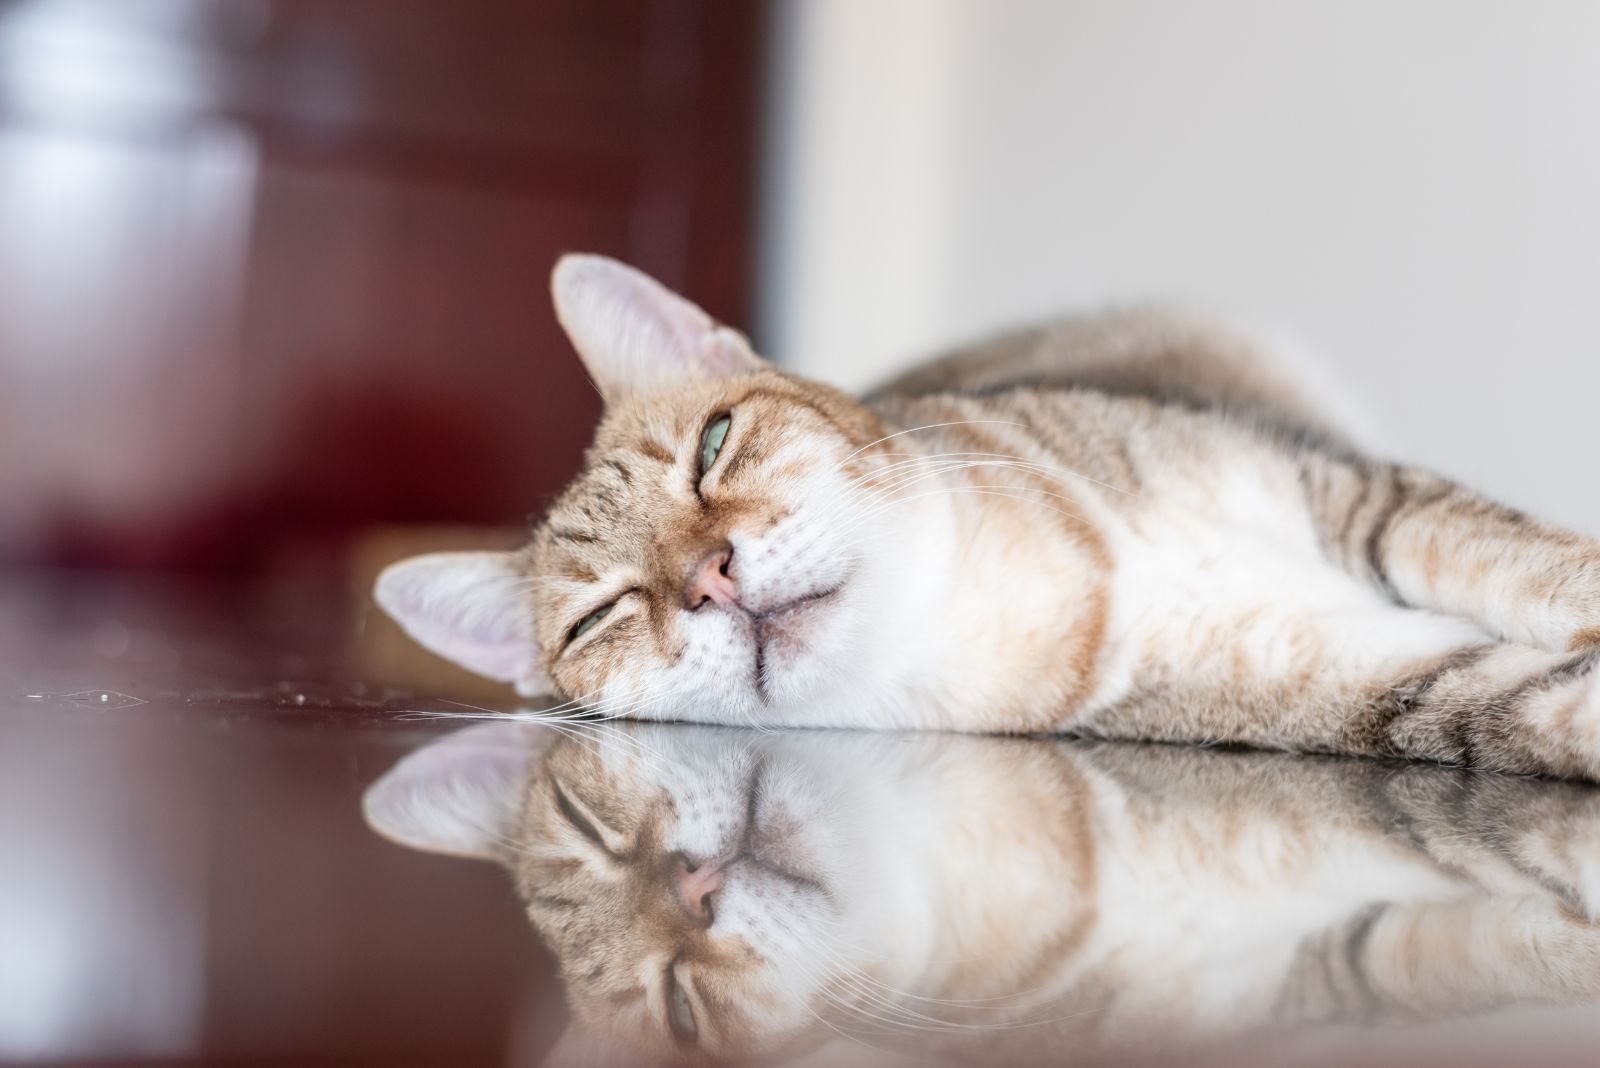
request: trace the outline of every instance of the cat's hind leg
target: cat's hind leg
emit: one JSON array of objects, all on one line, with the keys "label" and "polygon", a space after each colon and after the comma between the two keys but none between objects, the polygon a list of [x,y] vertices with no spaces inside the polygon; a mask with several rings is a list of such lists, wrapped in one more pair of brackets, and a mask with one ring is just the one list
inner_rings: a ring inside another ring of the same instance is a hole
[{"label": "cat's hind leg", "polygon": [[1301,617],[1292,614],[1252,614],[1250,627],[1229,635],[1225,655],[1144,674],[1121,698],[1063,722],[1063,729],[1096,736],[1195,743],[1234,743],[1279,749],[1426,760],[1461,766],[1600,781],[1600,647],[1560,653],[1483,639],[1465,622],[1418,610],[1386,606],[1370,610]]},{"label": "cat's hind leg", "polygon": [[1348,571],[1381,588],[1401,603],[1464,616],[1500,638],[1554,651],[1585,648],[1600,643],[1600,542],[1540,521],[1424,470],[1306,451],[1301,457],[1301,484],[1324,552]]},{"label": "cat's hind leg", "polygon": [[1419,903],[1378,902],[1343,923],[1304,940],[1291,964],[1276,1006],[1280,1025],[1329,1024],[1366,1024],[1441,1019],[1526,1003],[1587,1004],[1600,997],[1600,929],[1557,902],[1542,898],[1481,894],[1455,901]]}]

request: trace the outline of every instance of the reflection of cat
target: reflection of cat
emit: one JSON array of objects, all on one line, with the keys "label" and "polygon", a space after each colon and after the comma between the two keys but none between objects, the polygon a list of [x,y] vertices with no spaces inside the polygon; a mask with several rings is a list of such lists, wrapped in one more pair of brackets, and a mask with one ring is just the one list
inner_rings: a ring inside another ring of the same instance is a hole
[{"label": "reflection of cat", "polygon": [[377,585],[378,599],[422,644],[530,695],[550,688],[609,713],[716,723],[1070,733],[1388,755],[1576,777],[1600,777],[1600,677],[1587,650],[1600,637],[1600,544],[1540,523],[1425,472],[1360,456],[1237,336],[1164,315],[1116,313],[1010,338],[923,368],[864,401],[779,372],[753,354],[743,338],[637,272],[598,257],[567,257],[554,274],[557,310],[608,405],[585,467],[520,552],[434,553],[390,568]]},{"label": "reflection of cat", "polygon": [[1520,1001],[1585,1002],[1600,998],[1600,932],[1589,924],[1600,906],[1600,794],[1586,787],[1402,765],[1151,747],[933,735],[750,732],[700,727],[589,727],[564,738],[527,724],[498,724],[457,733],[412,754],[367,792],[366,815],[379,832],[416,848],[496,859],[510,869],[536,927],[557,955],[579,1027],[652,1057],[731,1058],[861,1042],[981,1061],[1124,1051],[1234,1036],[1268,1027],[1442,1017]]}]

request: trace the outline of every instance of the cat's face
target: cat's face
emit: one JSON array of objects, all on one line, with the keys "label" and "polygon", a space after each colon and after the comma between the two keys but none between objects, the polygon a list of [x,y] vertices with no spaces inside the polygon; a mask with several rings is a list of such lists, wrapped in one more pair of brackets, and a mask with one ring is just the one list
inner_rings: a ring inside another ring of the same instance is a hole
[{"label": "cat's face", "polygon": [[519,855],[511,864],[532,920],[560,961],[574,1019],[589,1033],[601,1032],[643,1053],[724,1060],[791,1051],[827,1036],[815,1019],[830,1009],[821,989],[830,968],[828,932],[846,922],[840,878],[852,844],[833,837],[834,820],[820,820],[820,798],[805,796],[792,769],[762,760],[747,747],[732,744],[700,750],[692,764],[654,770],[625,752],[592,745],[563,744],[554,749],[529,786]]},{"label": "cat's face", "polygon": [[776,710],[803,710],[865,673],[874,655],[872,637],[903,583],[887,581],[908,541],[888,528],[901,517],[884,508],[865,475],[890,463],[879,423],[864,407],[838,391],[778,373],[752,353],[742,338],[635,271],[596,257],[568,257],[557,269],[553,287],[560,316],[608,403],[583,471],[556,502],[520,554],[441,554],[403,562],[380,578],[377,598],[420,642],[479,672],[515,683],[524,694],[550,690],[612,713],[733,723],[769,721]]},{"label": "cat's face", "polygon": [[[722,720],[742,716],[756,722],[768,704],[794,705],[816,696],[864,650],[861,574],[869,540],[860,528],[859,449],[870,441],[856,405],[837,394],[769,371],[709,380],[615,404],[599,429],[587,469],[550,510],[527,555],[533,613],[549,676],[561,692],[645,716],[709,708]],[[669,694],[673,699],[656,706],[649,698]]]},{"label": "cat's face", "polygon": [[558,959],[578,1031],[642,1056],[649,1062],[742,1060],[800,1052],[835,1035],[824,1022],[852,990],[839,976],[870,937],[871,892],[884,844],[874,840],[860,790],[802,746],[755,745],[733,733],[696,736],[692,745],[676,745],[668,727],[596,732],[549,741],[554,732],[521,725],[499,725],[457,733],[408,757],[368,793],[368,821],[388,836],[419,848],[498,860],[511,870],[532,922]]}]

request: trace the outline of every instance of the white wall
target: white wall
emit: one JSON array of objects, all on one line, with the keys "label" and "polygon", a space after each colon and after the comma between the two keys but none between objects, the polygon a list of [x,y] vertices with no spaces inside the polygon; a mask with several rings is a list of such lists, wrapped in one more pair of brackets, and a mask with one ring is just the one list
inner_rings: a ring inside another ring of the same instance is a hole
[{"label": "white wall", "polygon": [[1321,355],[1373,413],[1391,449],[1548,516],[1600,533],[1600,478],[1595,478],[1600,387],[1600,1],[1560,0],[785,0],[776,29],[779,71],[772,112],[761,339],[771,354],[803,372],[859,386],[919,352],[992,329],[1110,300],[1160,298],[1213,309],[1289,334]]}]

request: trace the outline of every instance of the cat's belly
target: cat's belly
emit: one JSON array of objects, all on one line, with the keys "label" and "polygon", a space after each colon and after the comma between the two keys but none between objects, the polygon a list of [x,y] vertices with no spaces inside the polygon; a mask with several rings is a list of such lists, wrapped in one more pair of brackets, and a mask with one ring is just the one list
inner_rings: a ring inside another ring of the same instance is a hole
[{"label": "cat's belly", "polygon": [[1323,556],[1314,546],[1282,532],[1226,525],[1193,513],[1175,509],[1115,532],[1110,540],[1118,563],[1111,584],[1112,613],[1095,691],[1079,708],[1068,711],[1060,726],[1069,728],[1140,691],[1211,694],[1313,682],[1337,676],[1343,664],[1405,663],[1485,639],[1482,630],[1464,620],[1402,607]]}]

